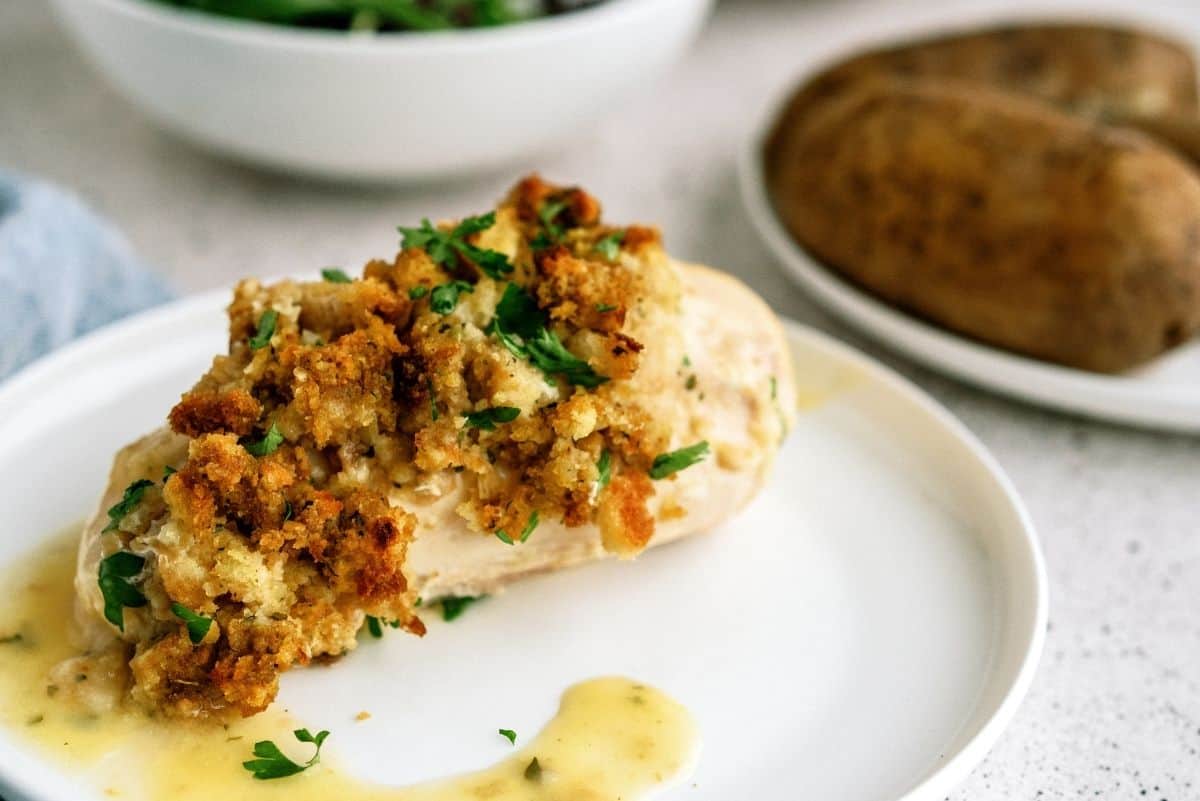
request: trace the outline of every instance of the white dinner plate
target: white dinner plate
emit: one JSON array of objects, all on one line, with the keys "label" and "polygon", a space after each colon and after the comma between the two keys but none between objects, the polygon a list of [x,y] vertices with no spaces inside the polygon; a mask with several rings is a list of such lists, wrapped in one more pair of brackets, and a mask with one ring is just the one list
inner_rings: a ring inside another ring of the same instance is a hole
[{"label": "white dinner plate", "polygon": [[1200,434],[1200,339],[1180,347],[1148,364],[1119,375],[1098,374],[1035,360],[977,342],[916,318],[889,305],[845,279],[813,257],[789,233],[776,214],[768,196],[761,159],[762,146],[782,104],[776,104],[741,155],[739,169],[740,188],[751,221],[790,276],[820,304],[876,341],[929,367],[990,390],[1051,408],[1120,423]]},{"label": "white dinner plate", "polygon": [[[1044,571],[1034,529],[1011,485],[984,448],[952,416],[901,377],[822,334],[792,324],[789,331],[805,405],[766,490],[746,511],[721,529],[646,554],[634,562],[605,562],[527,580],[473,607],[451,624],[428,614],[425,639],[394,633],[367,643],[332,667],[298,670],[284,677],[280,700],[304,725],[333,729],[328,747],[343,766],[362,777],[399,785],[484,766],[509,754],[498,725],[531,735],[551,716],[565,687],[586,678],[617,673],[652,683],[684,703],[697,719],[704,746],[694,774],[660,799],[790,801],[801,795],[824,801],[939,800],[979,762],[1010,720],[1032,679],[1047,623]],[[184,300],[108,328],[56,353],[0,387],[0,508],[6,513],[0,567],[12,565],[48,536],[91,512],[116,448],[161,422],[170,406],[225,345],[224,292]],[[0,732],[0,793],[11,801],[100,801],[103,792],[31,752],[12,730]],[[373,713],[365,723],[348,723],[363,708]]]}]

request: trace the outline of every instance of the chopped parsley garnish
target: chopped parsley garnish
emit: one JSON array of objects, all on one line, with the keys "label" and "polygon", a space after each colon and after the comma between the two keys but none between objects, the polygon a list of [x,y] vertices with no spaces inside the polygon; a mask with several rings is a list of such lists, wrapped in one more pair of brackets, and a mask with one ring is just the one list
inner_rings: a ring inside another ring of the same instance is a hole
[{"label": "chopped parsley garnish", "polygon": [[777,398],[777,380],[775,376],[770,376],[770,396],[773,401]]},{"label": "chopped parsley garnish", "polygon": [[482,215],[465,218],[449,232],[443,231],[432,225],[428,219],[423,219],[420,226],[416,228],[399,227],[403,249],[417,248],[423,249],[435,263],[447,270],[454,271],[465,261],[473,263],[481,272],[498,281],[505,274],[513,271],[513,266],[504,254],[493,250],[480,248],[467,242],[468,236],[490,228],[495,224],[495,212]]},{"label": "chopped parsley garnish", "polygon": [[321,275],[324,280],[331,283],[346,284],[351,283],[352,279],[340,268],[333,267],[321,270]]},{"label": "chopped parsley garnish", "polygon": [[213,623],[213,619],[198,614],[178,603],[172,603],[171,610],[176,616],[185,622],[190,641],[194,644],[199,644],[205,639]]},{"label": "chopped parsley garnish", "polygon": [[457,619],[469,606],[482,599],[487,596],[467,596],[457,597],[452,596],[441,599],[441,603],[443,619],[448,622]]},{"label": "chopped parsley garnish", "polygon": [[267,309],[259,318],[255,335],[249,339],[248,344],[252,350],[258,350],[268,345],[271,338],[274,334],[278,316],[278,312],[273,309]]},{"label": "chopped parsley garnish", "polygon": [[308,762],[301,764],[296,763],[283,754],[273,741],[267,740],[256,742],[253,752],[256,759],[243,762],[243,767],[252,773],[255,779],[264,780],[281,778],[297,774],[315,765],[319,761],[321,748],[330,732],[322,731],[314,736],[306,729],[297,729],[293,733],[298,742],[314,744],[316,750],[313,756]]},{"label": "chopped parsley garnish", "polygon": [[473,293],[474,289],[472,285],[464,281],[457,280],[435,287],[430,294],[430,304],[433,311],[445,315],[453,311],[459,302],[460,293]]},{"label": "chopped parsley garnish", "polygon": [[618,230],[607,235],[596,242],[594,246],[594,250],[599,253],[608,261],[615,261],[619,255],[621,246],[627,233],[623,230]]},{"label": "chopped parsley garnish", "polygon": [[670,452],[660,454],[655,457],[649,472],[651,478],[657,480],[665,478],[677,472],[693,465],[703,460],[709,454],[709,445],[707,441],[702,441],[693,445]]},{"label": "chopped parsley garnish", "polygon": [[382,638],[383,634],[383,626],[388,626],[392,628],[400,628],[400,621],[388,621],[368,614],[365,619],[366,625],[371,636],[377,639]]},{"label": "chopped parsley garnish", "polygon": [[597,484],[598,490],[602,491],[609,483],[611,479],[611,453],[606,449],[601,454],[597,462],[598,477]]},{"label": "chopped parsley garnish", "polygon": [[516,541],[503,529],[498,529],[494,532],[497,538],[506,544],[513,545],[518,541],[522,543],[526,542],[536,528],[539,522],[538,512],[535,509],[531,514],[525,526]]},{"label": "chopped parsley garnish", "polygon": [[499,406],[465,414],[466,425],[485,431],[496,431],[496,424],[513,422],[519,415],[520,411],[517,407]]},{"label": "chopped parsley garnish", "polygon": [[497,306],[490,329],[511,353],[519,358],[525,358],[548,375],[560,374],[571,384],[594,388],[610,379],[597,374],[587,362],[571,354],[556,335],[548,329],[546,316],[529,293],[515,284],[509,283]]},{"label": "chopped parsley garnish", "polygon": [[285,499],[284,504],[284,511],[282,519],[282,522],[286,522],[290,520],[294,513],[294,509],[291,500]]},{"label": "chopped parsley garnish", "polygon": [[429,288],[423,285],[418,285],[409,289],[408,296],[411,300],[417,300],[426,296],[429,292]]},{"label": "chopped parsley garnish", "polygon": [[162,482],[164,485],[170,477],[177,472],[176,468],[169,465],[164,467],[163,473]]},{"label": "chopped parsley garnish", "polygon": [[523,543],[527,541],[533,532],[537,528],[539,521],[539,517],[538,513],[535,509],[531,514],[518,540]]},{"label": "chopped parsley garnish", "polygon": [[436,422],[439,418],[439,413],[436,395],[431,379],[427,378],[426,383],[429,396],[429,400],[431,413],[431,419]]},{"label": "chopped parsley garnish", "polygon": [[556,218],[567,209],[568,203],[561,201],[550,201],[542,204],[538,211],[538,217],[549,238],[553,242],[560,241],[564,233],[563,227],[555,222]]},{"label": "chopped parsley garnish", "polygon": [[533,782],[540,782],[542,777],[542,769],[536,756],[534,757],[525,769],[523,775],[526,780]]},{"label": "chopped parsley garnish", "polygon": [[129,580],[141,573],[145,564],[145,558],[127,551],[118,551],[100,561],[98,575],[98,584],[104,600],[104,617],[123,632],[124,628],[123,611],[125,607],[138,608],[146,605],[147,599]]},{"label": "chopped parsley garnish", "polygon": [[685,388],[690,391],[696,387],[697,383],[697,377],[694,373],[688,377],[685,383]]},{"label": "chopped parsley garnish", "polygon": [[510,744],[514,744],[517,737],[516,731],[509,729],[502,729],[498,729],[498,733],[502,736],[509,740]]},{"label": "chopped parsley garnish", "polygon": [[284,441],[284,437],[278,429],[276,424],[273,421],[261,440],[245,443],[244,446],[248,452],[257,457],[261,457],[274,453]]},{"label": "chopped parsley garnish", "polygon": [[600,304],[596,304],[595,308],[597,312],[602,313],[606,313],[617,310],[618,306],[612,304],[602,303]]},{"label": "chopped parsley garnish", "polygon": [[109,521],[101,532],[105,533],[116,530],[121,520],[139,504],[147,488],[154,486],[154,482],[146,479],[139,479],[131,484],[125,489],[121,500],[107,510]]},{"label": "chopped parsley garnish", "polygon": [[0,645],[17,644],[24,642],[24,637],[22,633],[18,632],[0,637]]}]

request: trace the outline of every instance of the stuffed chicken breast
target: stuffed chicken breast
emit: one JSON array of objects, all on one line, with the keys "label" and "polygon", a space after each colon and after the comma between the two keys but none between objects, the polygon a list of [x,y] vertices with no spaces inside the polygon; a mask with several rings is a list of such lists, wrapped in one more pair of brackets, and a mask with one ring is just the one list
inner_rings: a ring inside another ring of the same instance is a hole
[{"label": "stuffed chicken breast", "polygon": [[256,714],[273,700],[281,671],[351,650],[366,619],[423,634],[419,604],[494,591],[515,578],[610,555],[622,557],[718,525],[744,506],[762,486],[796,407],[791,362],[780,325],[766,305],[739,282],[711,269],[671,261],[653,228],[606,226],[591,195],[527,178],[491,213],[453,223],[403,229],[403,248],[394,261],[369,262],[359,279],[328,270],[320,283],[242,281],[229,308],[230,347],[171,411],[168,425],[119,452],[97,514],[82,534],[77,575],[78,613],[91,659],[116,665],[123,696],[170,716],[222,716]]}]

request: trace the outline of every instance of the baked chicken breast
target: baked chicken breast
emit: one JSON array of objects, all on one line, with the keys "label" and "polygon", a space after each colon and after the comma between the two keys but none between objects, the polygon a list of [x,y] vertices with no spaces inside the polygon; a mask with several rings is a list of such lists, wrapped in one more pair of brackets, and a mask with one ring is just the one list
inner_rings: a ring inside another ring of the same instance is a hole
[{"label": "baked chicken breast", "polygon": [[122,694],[133,702],[176,717],[224,717],[254,714],[272,702],[282,670],[351,651],[366,620],[423,634],[419,607],[444,598],[490,594],[515,578],[611,555],[622,557],[718,525],[747,503],[762,485],[796,408],[791,362],[781,327],[769,308],[742,284],[716,271],[670,260],[653,228],[605,226],[592,196],[528,177],[491,214],[404,230],[404,248],[393,261],[371,261],[357,280],[331,270],[320,283],[242,281],[229,308],[230,347],[171,411],[168,424],[119,452],[97,514],[82,532],[77,571],[78,616],[90,656],[128,666]]}]

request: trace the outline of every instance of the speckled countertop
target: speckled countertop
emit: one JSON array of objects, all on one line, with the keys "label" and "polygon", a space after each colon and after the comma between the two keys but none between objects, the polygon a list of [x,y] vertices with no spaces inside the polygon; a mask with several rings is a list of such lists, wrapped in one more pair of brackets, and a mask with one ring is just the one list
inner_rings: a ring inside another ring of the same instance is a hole
[{"label": "speckled countertop", "polygon": [[[1160,435],[1094,423],[1010,403],[913,367],[854,336],[821,313],[784,279],[745,218],[735,187],[735,156],[767,102],[800,66],[845,43],[894,25],[913,27],[944,13],[936,4],[828,3],[725,0],[694,52],[654,92],[630,99],[563,152],[543,158],[536,165],[546,176],[584,184],[604,201],[611,218],[659,220],[674,253],[725,267],[748,281],[782,313],[834,332],[912,377],[964,420],[994,452],[1027,502],[1042,536],[1051,580],[1051,624],[1042,666],[1030,695],[994,751],[951,798],[977,801],[1044,798],[1200,799],[1200,439]],[[272,274],[330,264],[354,264],[394,248],[396,222],[483,209],[504,189],[510,174],[436,187],[350,189],[300,182],[217,161],[155,131],[96,78],[59,32],[43,0],[3,0],[0,4],[0,164],[41,174],[73,187],[123,227],[141,253],[187,291],[223,285],[246,273]],[[1182,2],[1139,11],[1171,18],[1179,32],[1200,41],[1200,15]]]}]

